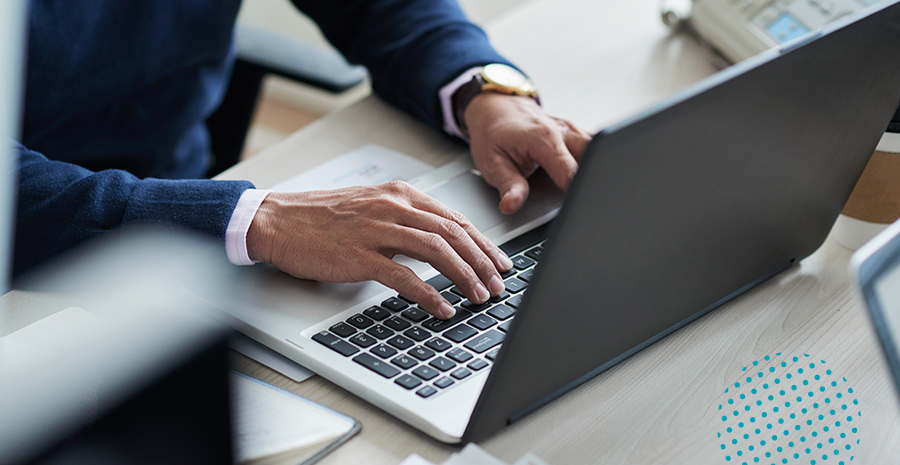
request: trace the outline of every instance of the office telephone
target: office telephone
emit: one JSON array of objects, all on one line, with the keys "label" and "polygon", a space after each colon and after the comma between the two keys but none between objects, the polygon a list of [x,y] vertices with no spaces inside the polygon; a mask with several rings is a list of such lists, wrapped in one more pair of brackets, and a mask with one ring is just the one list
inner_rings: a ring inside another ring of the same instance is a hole
[{"label": "office telephone", "polygon": [[668,24],[689,19],[688,25],[705,41],[731,62],[737,62],[763,51],[791,40],[839,18],[876,3],[881,0],[692,0],[689,14],[683,9],[667,7],[670,2],[664,2],[662,10],[663,20]]}]

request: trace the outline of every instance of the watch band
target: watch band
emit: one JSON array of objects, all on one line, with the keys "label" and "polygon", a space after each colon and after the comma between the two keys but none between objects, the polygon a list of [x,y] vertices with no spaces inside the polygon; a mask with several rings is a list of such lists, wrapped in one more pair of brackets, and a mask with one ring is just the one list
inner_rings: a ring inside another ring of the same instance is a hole
[{"label": "watch band", "polygon": [[451,97],[451,101],[453,108],[454,117],[458,126],[463,134],[468,136],[469,132],[465,122],[464,114],[468,105],[474,97],[480,94],[485,82],[483,78],[480,74],[476,74],[471,80],[458,88]]}]

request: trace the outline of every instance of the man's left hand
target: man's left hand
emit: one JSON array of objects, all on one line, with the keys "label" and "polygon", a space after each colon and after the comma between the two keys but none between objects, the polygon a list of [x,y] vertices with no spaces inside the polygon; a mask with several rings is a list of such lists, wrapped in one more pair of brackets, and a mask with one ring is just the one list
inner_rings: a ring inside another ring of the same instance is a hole
[{"label": "man's left hand", "polygon": [[529,192],[527,178],[541,166],[561,189],[567,189],[578,168],[578,162],[592,137],[569,121],[549,116],[532,98],[487,92],[475,97],[467,106],[464,115],[466,125],[469,129],[471,151],[475,165],[489,184],[498,189],[501,199],[499,207],[504,214],[512,214],[519,210],[525,202]]}]

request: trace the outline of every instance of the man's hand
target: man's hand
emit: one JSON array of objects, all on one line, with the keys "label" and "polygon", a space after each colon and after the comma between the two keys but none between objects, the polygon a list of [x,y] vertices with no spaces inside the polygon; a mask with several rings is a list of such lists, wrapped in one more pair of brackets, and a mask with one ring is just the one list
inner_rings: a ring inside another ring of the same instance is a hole
[{"label": "man's hand", "polygon": [[591,139],[590,135],[567,121],[547,115],[532,98],[487,92],[474,97],[468,105],[464,114],[465,122],[470,134],[473,160],[487,182],[500,191],[500,210],[506,214],[513,214],[522,207],[529,193],[527,178],[541,166],[561,189],[566,190],[578,167],[577,163]]},{"label": "man's hand", "polygon": [[269,263],[298,278],[336,282],[355,282],[375,280],[413,299],[426,311],[441,318],[448,318],[454,314],[453,307],[432,287],[426,284],[410,269],[391,260],[396,255],[401,254],[429,263],[457,285],[472,302],[480,303],[503,292],[504,285],[498,271],[512,268],[510,259],[478,231],[466,218],[403,182],[392,182],[378,186],[298,193],[270,193],[262,203],[249,229],[247,239],[248,252],[252,259]]}]

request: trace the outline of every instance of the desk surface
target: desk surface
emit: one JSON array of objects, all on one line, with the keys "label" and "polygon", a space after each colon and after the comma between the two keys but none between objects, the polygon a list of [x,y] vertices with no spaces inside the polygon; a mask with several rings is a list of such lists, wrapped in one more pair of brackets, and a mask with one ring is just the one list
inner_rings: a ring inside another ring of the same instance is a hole
[{"label": "desk surface", "polygon": [[[854,384],[863,414],[857,421],[862,441],[856,450],[855,463],[894,463],[900,455],[900,408],[863,307],[849,283],[847,267],[851,253],[829,238],[818,252],[791,269],[634,356],[480,444],[494,455],[511,462],[530,450],[552,465],[595,463],[667,464],[678,463],[721,465],[726,463],[717,437],[723,390],[742,376],[742,367],[775,353],[811,354]],[[657,0],[610,1],[606,0],[534,0],[487,26],[496,48],[529,72],[539,84],[547,110],[594,131],[716,71],[704,51],[690,39],[670,36],[658,20]],[[249,179],[262,189],[369,142],[406,152],[436,166],[466,155],[465,150],[372,97],[345,110],[325,117],[272,148],[222,174],[222,179]],[[236,368],[357,418],[363,423],[362,433],[324,459],[321,464],[361,463],[395,465],[412,452],[439,464],[459,448],[440,444],[318,376],[298,384],[236,353]],[[9,330],[45,315],[49,297],[14,291],[3,299],[16,310],[10,314]]]}]

